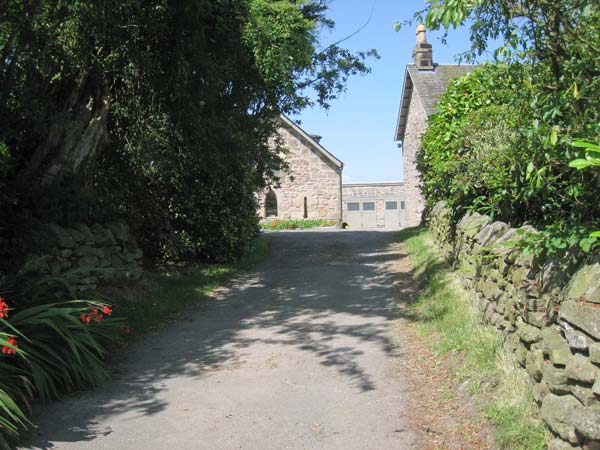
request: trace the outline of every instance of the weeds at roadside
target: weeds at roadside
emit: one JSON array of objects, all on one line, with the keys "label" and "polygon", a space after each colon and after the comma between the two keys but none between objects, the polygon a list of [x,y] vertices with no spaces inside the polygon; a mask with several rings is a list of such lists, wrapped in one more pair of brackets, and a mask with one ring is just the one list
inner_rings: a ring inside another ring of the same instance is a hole
[{"label": "weeds at roadside", "polygon": [[455,384],[466,383],[469,393],[477,397],[486,416],[494,425],[496,440],[500,448],[515,450],[540,450],[544,448],[548,433],[537,419],[527,378],[517,367],[513,356],[503,349],[501,336],[493,327],[483,324],[471,304],[467,292],[460,286],[459,275],[447,266],[435,248],[430,234],[426,229],[414,228],[401,231],[399,237],[405,244],[415,271],[415,277],[423,281],[424,289],[410,309],[410,319],[417,323],[420,332],[434,338],[429,345],[439,354],[460,353],[460,360],[453,376]]},{"label": "weeds at roadside", "polygon": [[102,295],[111,298],[129,325],[133,336],[142,334],[166,322],[180,311],[193,307],[202,307],[206,303],[208,296],[213,290],[229,281],[232,277],[241,271],[248,270],[264,259],[268,252],[268,238],[263,237],[258,239],[253,250],[236,263],[201,266],[187,268],[165,269],[155,272],[146,274],[141,282],[128,286],[111,287],[102,291]]},{"label": "weeds at roadside", "polygon": [[306,229],[310,229],[324,227],[330,227],[338,225],[338,221],[320,220],[273,220],[264,222],[260,224],[261,230],[283,230]]}]

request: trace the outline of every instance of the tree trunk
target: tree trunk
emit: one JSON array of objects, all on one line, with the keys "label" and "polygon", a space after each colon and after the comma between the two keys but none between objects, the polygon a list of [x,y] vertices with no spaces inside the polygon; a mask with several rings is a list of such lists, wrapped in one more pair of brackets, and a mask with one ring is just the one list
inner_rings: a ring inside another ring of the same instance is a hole
[{"label": "tree trunk", "polygon": [[66,180],[77,183],[83,187],[91,181],[91,173],[99,154],[107,141],[107,131],[106,126],[109,108],[109,98],[98,79],[93,74],[85,73],[76,80],[64,99],[59,113],[52,118],[48,127],[47,137],[35,150],[22,174],[23,182],[32,183],[39,186],[44,187]]}]

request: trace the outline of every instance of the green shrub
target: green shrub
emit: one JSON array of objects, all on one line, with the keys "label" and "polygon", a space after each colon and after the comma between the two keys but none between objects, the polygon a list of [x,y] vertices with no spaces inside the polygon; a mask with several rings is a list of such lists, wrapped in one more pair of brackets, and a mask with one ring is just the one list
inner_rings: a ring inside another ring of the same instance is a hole
[{"label": "green shrub", "polygon": [[[422,174],[423,192],[430,206],[441,200],[446,200],[453,207],[457,219],[469,210],[486,214],[515,226],[527,223],[536,226],[542,233],[534,240],[526,240],[525,244],[550,252],[567,247],[578,246],[588,252],[594,244],[588,234],[600,226],[600,204],[594,195],[600,187],[600,177],[592,173],[579,172],[568,167],[570,160],[585,153],[581,148],[572,146],[573,139],[582,135],[600,137],[600,112],[595,115],[596,124],[582,124],[578,120],[590,120],[594,114],[587,112],[579,116],[574,111],[578,100],[572,95],[552,97],[544,93],[530,66],[514,63],[510,65],[485,65],[463,78],[453,82],[438,104],[438,113],[431,117],[418,158],[418,167]],[[548,108],[555,112],[548,114]]]}]

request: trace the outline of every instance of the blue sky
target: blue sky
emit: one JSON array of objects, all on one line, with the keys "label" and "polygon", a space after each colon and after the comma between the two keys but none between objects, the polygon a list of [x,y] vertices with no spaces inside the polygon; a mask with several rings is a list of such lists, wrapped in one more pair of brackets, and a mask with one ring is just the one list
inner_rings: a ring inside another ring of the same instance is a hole
[{"label": "blue sky", "polygon": [[[347,92],[331,104],[329,111],[316,107],[291,118],[301,122],[301,127],[309,133],[323,135],[321,142],[325,148],[344,162],[343,182],[386,181],[399,181],[403,179],[401,153],[393,139],[399,106],[405,66],[412,62],[412,49],[416,43],[415,29],[416,25],[403,27],[398,33],[394,30],[393,23],[411,18],[414,12],[424,8],[425,2],[420,0],[331,0],[329,16],[336,22],[336,29],[323,35],[322,43],[326,45],[357,30],[366,22],[373,10],[372,18],[366,28],[342,45],[353,50],[376,48],[382,59],[369,62],[373,72],[363,77],[354,77],[349,80]],[[446,46],[441,43],[442,32],[428,32],[428,41],[433,44],[434,58],[435,63],[455,63],[455,55],[469,49],[468,29],[450,32]]]}]

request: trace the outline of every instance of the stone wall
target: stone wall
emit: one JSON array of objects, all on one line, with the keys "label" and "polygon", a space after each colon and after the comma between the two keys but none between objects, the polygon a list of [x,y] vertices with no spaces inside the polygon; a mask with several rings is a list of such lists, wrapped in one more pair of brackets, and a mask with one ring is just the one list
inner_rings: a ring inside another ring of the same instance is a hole
[{"label": "stone wall", "polygon": [[104,281],[117,281],[136,280],[140,278],[143,272],[141,265],[142,252],[130,232],[128,227],[123,223],[116,222],[103,225],[97,224],[90,226],[80,223],[68,228],[52,224],[45,227],[31,239],[40,242],[40,253],[29,255],[20,273],[30,273],[44,275],[61,275],[68,272],[70,280],[76,290],[83,291],[94,289],[100,283]]},{"label": "stone wall", "polygon": [[421,222],[425,203],[420,187],[421,177],[416,165],[417,163],[417,155],[421,145],[422,136],[425,132],[427,127],[427,114],[424,108],[419,94],[414,90],[412,94],[407,118],[406,131],[402,146],[406,204],[406,227],[418,226]]},{"label": "stone wall", "polygon": [[[405,188],[403,182],[382,182],[380,183],[350,183],[342,185],[342,205],[343,213],[342,220],[347,222],[347,202],[368,200],[375,202],[377,221],[377,227],[385,227],[385,201],[397,201],[400,215],[400,227],[406,227],[406,211]],[[401,208],[401,202],[404,202],[405,208]]]},{"label": "stone wall", "polygon": [[541,261],[511,245],[524,237],[527,232],[536,233],[532,227],[511,228],[505,223],[491,221],[489,217],[477,214],[468,214],[452,227],[452,211],[441,201],[432,210],[429,217],[429,226],[443,253],[459,267],[465,286],[470,292],[485,321],[494,325],[504,334],[506,346],[514,351],[519,364],[529,373],[535,400],[540,407],[542,417],[555,436],[548,449],[600,449],[600,257],[567,253]]},{"label": "stone wall", "polygon": [[[341,174],[342,170],[313,148],[311,143],[290,127],[283,126],[278,129],[279,138],[283,141],[282,150],[282,156],[289,166],[289,173],[282,173],[280,186],[273,189],[277,197],[278,215],[272,219],[290,220],[299,220],[304,219],[304,201],[306,197],[307,211],[307,219],[341,220]],[[264,201],[266,193],[260,194],[261,208],[258,215],[265,219]]]}]

